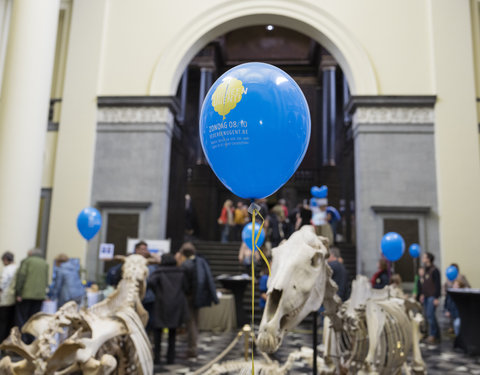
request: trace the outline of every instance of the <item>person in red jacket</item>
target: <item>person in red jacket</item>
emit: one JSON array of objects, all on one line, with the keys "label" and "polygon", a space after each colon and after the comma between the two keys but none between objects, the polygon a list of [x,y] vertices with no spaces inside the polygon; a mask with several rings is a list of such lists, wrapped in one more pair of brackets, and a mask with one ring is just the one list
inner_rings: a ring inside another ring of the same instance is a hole
[{"label": "person in red jacket", "polygon": [[384,258],[380,258],[378,262],[378,271],[372,276],[371,281],[372,288],[378,289],[382,289],[383,288],[387,285],[389,284],[388,265],[386,260]]},{"label": "person in red jacket", "polygon": [[234,213],[233,202],[228,198],[224,203],[221,212],[220,216],[217,221],[221,228],[221,243],[225,243],[229,241],[230,229],[234,224]]}]

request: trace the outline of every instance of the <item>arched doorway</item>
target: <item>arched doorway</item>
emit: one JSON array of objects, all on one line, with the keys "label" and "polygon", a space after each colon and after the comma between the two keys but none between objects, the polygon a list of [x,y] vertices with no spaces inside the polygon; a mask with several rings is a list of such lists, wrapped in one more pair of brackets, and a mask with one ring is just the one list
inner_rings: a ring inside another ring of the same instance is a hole
[{"label": "arched doorway", "polygon": [[[218,37],[201,50],[189,63],[183,74],[177,90],[177,97],[181,104],[181,111],[177,118],[179,131],[173,141],[170,171],[169,208],[167,234],[177,244],[187,238],[201,240],[220,240],[217,218],[225,199],[239,200],[220,183],[205,161],[198,137],[198,122],[200,107],[209,88],[218,77],[233,66],[252,61],[260,61],[276,65],[292,76],[304,92],[311,111],[312,133],[309,148],[301,165],[290,181],[275,194],[267,199],[267,204],[271,206],[281,198],[285,199],[290,213],[290,225],[293,226],[297,205],[310,198],[310,188],[315,185],[329,185],[329,204],[339,209],[343,217],[338,226],[338,241],[351,247],[354,243],[352,212],[354,205],[353,141],[350,119],[343,109],[349,97],[348,83],[338,63],[328,50],[308,36],[291,29],[271,24],[238,28]],[[191,201],[182,206],[185,193],[191,197]],[[261,150],[259,150],[260,167],[269,168],[261,165]],[[178,223],[186,223],[184,228]]]}]

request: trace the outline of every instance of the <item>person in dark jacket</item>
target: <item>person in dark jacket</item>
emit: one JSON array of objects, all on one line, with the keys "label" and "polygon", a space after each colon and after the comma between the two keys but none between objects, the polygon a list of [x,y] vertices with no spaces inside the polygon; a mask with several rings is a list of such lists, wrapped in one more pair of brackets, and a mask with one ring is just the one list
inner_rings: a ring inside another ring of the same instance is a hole
[{"label": "person in dark jacket", "polygon": [[378,262],[378,269],[376,273],[372,276],[371,281],[372,288],[378,289],[382,289],[389,284],[388,266],[387,262],[384,258],[380,258]]},{"label": "person in dark jacket", "polygon": [[188,346],[187,357],[197,357],[198,320],[198,312],[201,307],[209,306],[213,303],[218,304],[218,298],[216,294],[216,289],[214,280],[209,266],[206,260],[196,255],[196,250],[194,246],[191,242],[186,242],[181,247],[176,257],[178,263],[184,271],[185,275],[185,293],[187,298],[188,308],[187,333],[188,341]]},{"label": "person in dark jacket", "polygon": [[435,258],[433,254],[427,252],[422,255],[422,262],[425,268],[424,276],[420,284],[420,301],[424,306],[424,311],[428,324],[429,335],[426,340],[430,344],[437,344],[440,340],[440,332],[436,316],[436,309],[439,303],[439,298],[441,294],[441,278],[440,273],[433,263]]},{"label": "person in dark jacket", "polygon": [[155,299],[153,313],[154,351],[154,363],[159,365],[161,354],[161,342],[162,332],[164,328],[168,328],[168,341],[167,364],[173,364],[175,361],[175,352],[176,330],[185,320],[187,313],[187,304],[184,292],[185,287],[184,272],[176,263],[175,257],[168,252],[162,256],[161,265],[153,271],[148,279],[148,285],[154,293]]},{"label": "person in dark jacket", "polygon": [[348,274],[346,269],[344,265],[338,260],[341,258],[340,251],[337,247],[332,247],[328,250],[330,251],[330,255],[328,259],[328,263],[332,270],[332,278],[336,283],[338,287],[337,294],[341,299],[342,301],[346,301],[349,296]]}]

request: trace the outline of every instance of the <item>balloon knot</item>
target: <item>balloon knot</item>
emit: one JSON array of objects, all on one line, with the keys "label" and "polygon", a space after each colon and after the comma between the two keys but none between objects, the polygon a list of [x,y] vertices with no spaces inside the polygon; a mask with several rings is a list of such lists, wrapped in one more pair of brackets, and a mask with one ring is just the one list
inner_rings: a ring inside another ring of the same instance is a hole
[{"label": "balloon knot", "polygon": [[253,202],[249,205],[248,211],[251,215],[255,211],[259,212],[261,208],[260,206]]}]

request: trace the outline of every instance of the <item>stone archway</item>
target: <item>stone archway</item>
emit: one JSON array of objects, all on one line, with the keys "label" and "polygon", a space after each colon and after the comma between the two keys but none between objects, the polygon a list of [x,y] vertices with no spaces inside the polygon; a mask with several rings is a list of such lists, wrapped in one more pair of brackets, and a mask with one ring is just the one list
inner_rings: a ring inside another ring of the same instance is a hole
[{"label": "stone archway", "polygon": [[295,30],[309,36],[329,50],[341,67],[348,80],[352,95],[377,95],[377,83],[373,68],[366,53],[347,27],[343,25],[331,15],[319,7],[304,3],[297,3],[293,4],[287,0],[280,0],[273,3],[266,0],[245,1],[229,3],[220,7],[207,9],[186,29],[174,39],[161,57],[153,71],[149,94],[164,96],[174,95],[183,72],[189,62],[202,47],[215,38],[237,28],[262,24],[272,23]]}]

